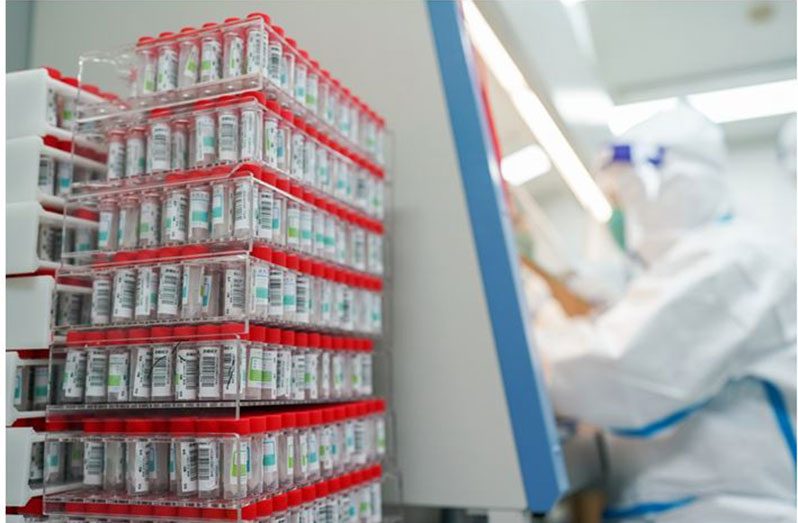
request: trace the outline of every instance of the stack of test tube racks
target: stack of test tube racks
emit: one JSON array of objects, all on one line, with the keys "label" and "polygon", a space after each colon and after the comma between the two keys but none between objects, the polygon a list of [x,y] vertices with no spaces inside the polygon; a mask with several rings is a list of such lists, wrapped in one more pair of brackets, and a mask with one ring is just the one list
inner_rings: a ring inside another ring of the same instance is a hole
[{"label": "stack of test tube racks", "polygon": [[56,325],[50,360],[51,386],[46,447],[45,511],[51,516],[82,520],[267,521],[298,517],[314,521],[381,522],[382,465],[386,459],[386,400],[375,397],[375,366],[389,345],[384,328],[386,157],[384,120],[345,88],[262,13],[140,39],[133,47],[81,56],[81,78],[97,63],[124,72],[129,97],[100,92],[103,102],[78,103],[77,136],[106,150],[104,176],[74,181],[64,214],[96,220],[97,227],[67,232],[57,278],[71,289],[69,321]]}]

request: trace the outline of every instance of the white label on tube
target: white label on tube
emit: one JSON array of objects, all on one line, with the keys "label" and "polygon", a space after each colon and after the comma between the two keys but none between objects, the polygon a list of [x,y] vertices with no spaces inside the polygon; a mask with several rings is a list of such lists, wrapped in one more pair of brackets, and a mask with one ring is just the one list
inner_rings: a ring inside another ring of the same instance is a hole
[{"label": "white label on tube", "polygon": [[135,313],[136,317],[150,317],[157,310],[158,283],[156,271],[153,267],[141,267],[138,272],[138,276],[136,286],[136,300]]},{"label": "white label on tube", "polygon": [[265,473],[273,474],[277,472],[278,465],[277,460],[277,450],[276,439],[273,434],[266,434],[262,440],[263,446],[263,469]]},{"label": "white label on tube", "polygon": [[206,441],[202,440],[197,442],[198,469],[199,487],[199,492],[208,492],[213,491],[219,487],[219,476],[218,472],[219,468],[220,458],[218,454],[218,447],[216,441]]},{"label": "white label on tube", "polygon": [[260,128],[260,123],[259,112],[253,109],[249,108],[247,109],[242,109],[241,116],[241,123],[240,148],[241,152],[240,157],[241,161],[252,160],[260,161],[261,159],[257,154],[257,145],[261,139],[258,131]]},{"label": "white label on tube", "polygon": [[214,119],[211,114],[201,114],[196,116],[195,125],[195,159],[196,163],[202,165],[206,160],[206,155],[215,159],[216,151],[216,131]]},{"label": "white label on tube", "polygon": [[[109,140],[107,167],[107,180],[115,180],[123,178],[125,174],[125,144],[119,139]],[[52,185],[52,180],[50,182]]]},{"label": "white label on tube", "polygon": [[198,390],[198,354],[196,348],[181,348],[176,351],[175,372],[175,392],[177,400],[196,400]]},{"label": "white label on tube", "polygon": [[277,396],[280,398],[287,398],[290,394],[290,387],[292,376],[292,355],[290,350],[279,350],[277,353],[277,375],[276,380]]},{"label": "white label on tube", "polygon": [[219,117],[219,161],[238,161],[238,156],[237,140],[238,132],[238,117],[234,114],[221,114]]},{"label": "white label on tube", "polygon": [[227,397],[239,395],[243,388],[246,381],[246,367],[239,356],[243,354],[243,350],[239,348],[237,343],[233,342],[229,343],[225,343],[222,348],[223,367],[222,368],[223,394]]},{"label": "white label on tube", "polygon": [[142,245],[155,245],[159,243],[160,204],[157,199],[145,198],[141,204],[139,223],[139,240]]},{"label": "white label on tube", "polygon": [[239,230],[249,230],[251,225],[251,213],[252,197],[251,186],[248,181],[242,181],[235,184],[234,203],[234,229]]},{"label": "white label on tube", "polygon": [[87,359],[86,396],[93,398],[104,398],[106,393],[106,376],[108,360],[107,355],[104,349],[89,349]]},{"label": "white label on tube", "polygon": [[133,378],[132,398],[140,400],[150,398],[153,354],[151,347],[135,347],[131,350],[134,356],[134,362],[136,371]]},{"label": "white label on tube", "polygon": [[186,240],[187,229],[186,214],[188,204],[186,191],[174,191],[169,194],[165,205],[166,209],[165,214],[164,232],[166,241],[183,242]]},{"label": "white label on tube", "polygon": [[98,230],[98,248],[101,250],[109,250],[112,246],[111,241],[114,225],[114,211],[100,211]]},{"label": "white label on tube", "polygon": [[258,345],[250,346],[247,376],[248,387],[254,389],[262,389],[263,352],[262,348]]},{"label": "white label on tube", "polygon": [[180,457],[181,465],[179,473],[181,488],[180,493],[193,493],[197,492],[198,484],[197,447],[197,442],[192,442],[181,441],[177,443]]},{"label": "white label on tube", "polygon": [[172,383],[173,353],[171,345],[161,345],[153,348],[152,387],[151,394],[153,398],[159,398],[170,397],[172,394]]},{"label": "white label on tube", "polygon": [[272,350],[267,350],[263,352],[262,373],[262,386],[264,390],[270,391],[273,395],[276,390],[277,360],[277,352]]},{"label": "white label on tube", "polygon": [[225,281],[224,290],[224,316],[239,316],[244,314],[245,308],[245,283],[244,270],[236,268],[227,268],[224,272]]},{"label": "white label on tube", "polygon": [[67,351],[62,389],[64,397],[71,399],[83,397],[86,372],[86,360],[87,356],[85,351],[78,349],[71,349]]},{"label": "white label on tube", "polygon": [[169,170],[171,167],[171,131],[168,122],[153,122],[150,128],[150,140],[148,152],[150,160],[150,167],[153,172]]},{"label": "white label on tube", "polygon": [[178,265],[165,265],[160,268],[160,275],[157,310],[159,315],[176,315],[178,311],[180,292],[181,267]]},{"label": "white label on tube", "polygon": [[145,172],[146,166],[145,141],[142,135],[135,135],[127,137],[126,148],[126,176],[129,178],[141,175]]},{"label": "white label on tube", "polygon": [[85,441],[84,446],[83,473],[83,484],[91,486],[101,486],[103,479],[104,457],[104,443],[97,441]]},{"label": "white label on tube", "polygon": [[258,200],[258,216],[256,234],[257,237],[268,241],[272,240],[272,210],[274,203],[273,193],[271,189],[264,187],[259,191]]},{"label": "white label on tube", "polygon": [[130,354],[125,350],[124,352],[114,352],[110,354],[108,366],[108,378],[107,383],[109,396],[116,396],[116,401],[126,401],[128,398],[128,380],[130,369]]},{"label": "white label on tube", "polygon": [[209,215],[210,195],[208,190],[204,188],[195,188],[190,191],[189,214],[189,227],[192,229],[200,229],[209,230]]},{"label": "white label on tube", "polygon": [[113,301],[112,318],[116,320],[120,319],[127,320],[132,319],[135,305],[136,275],[134,269],[118,269],[114,276],[113,293]]},{"label": "white label on tube", "polygon": [[218,398],[220,393],[220,350],[219,346],[210,345],[212,346],[204,346],[199,349],[199,399],[207,399]]},{"label": "white label on tube", "polygon": [[133,446],[133,463],[129,463],[128,466],[131,467],[130,474],[132,481],[131,487],[134,493],[143,493],[149,491],[149,460],[150,444],[142,441],[134,441],[127,444]]}]

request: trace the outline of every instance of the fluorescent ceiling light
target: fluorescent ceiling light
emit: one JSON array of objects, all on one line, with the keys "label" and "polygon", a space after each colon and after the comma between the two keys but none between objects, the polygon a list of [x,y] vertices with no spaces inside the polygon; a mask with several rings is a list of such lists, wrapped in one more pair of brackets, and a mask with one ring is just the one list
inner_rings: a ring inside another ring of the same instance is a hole
[{"label": "fluorescent ceiling light", "polygon": [[515,186],[520,186],[528,181],[547,173],[551,170],[551,162],[546,154],[540,146],[532,144],[502,158],[501,165],[501,172],[504,179],[509,183]]},{"label": "fluorescent ceiling light", "polygon": [[[718,124],[792,113],[798,111],[798,80],[789,80],[744,87],[694,94],[685,97],[686,101],[712,121]],[[613,109],[608,123],[613,134],[619,135],[660,111],[674,107],[678,102],[677,98],[666,98],[649,101],[620,105]]]},{"label": "fluorescent ceiling light", "polygon": [[588,210],[597,221],[607,222],[612,214],[611,206],[566,138],[542,102],[529,86],[524,77],[472,0],[465,0],[463,4],[465,24],[473,44],[500,84],[504,88],[520,115],[582,206]]}]

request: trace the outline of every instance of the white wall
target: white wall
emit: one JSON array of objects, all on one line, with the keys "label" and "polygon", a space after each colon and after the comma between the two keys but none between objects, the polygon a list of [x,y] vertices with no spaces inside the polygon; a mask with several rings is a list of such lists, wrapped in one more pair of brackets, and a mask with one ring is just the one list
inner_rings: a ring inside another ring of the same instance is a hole
[{"label": "white wall", "polygon": [[136,37],[246,14],[258,10],[266,12],[329,70],[385,116],[395,135],[393,181],[393,313],[390,318],[393,334],[399,457],[404,478],[405,500],[410,504],[470,507],[526,507],[479,273],[425,6],[421,0],[395,1],[342,0],[289,2],[123,1],[108,2],[78,1],[41,1],[36,4],[32,45],[33,64],[48,64],[74,75],[79,52],[135,42]]}]

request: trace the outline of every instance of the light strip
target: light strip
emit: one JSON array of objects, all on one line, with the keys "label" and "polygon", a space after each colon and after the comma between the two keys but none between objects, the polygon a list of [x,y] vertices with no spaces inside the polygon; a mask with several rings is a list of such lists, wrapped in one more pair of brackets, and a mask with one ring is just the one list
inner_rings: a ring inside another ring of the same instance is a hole
[{"label": "light strip", "polygon": [[607,222],[612,214],[611,206],[550,114],[539,98],[530,88],[521,72],[472,0],[463,0],[463,9],[466,28],[475,47],[500,84],[504,88],[519,114],[548,155],[560,174],[583,207],[587,209],[595,219],[601,222]]},{"label": "light strip", "polygon": [[[687,102],[713,122],[718,124],[792,113],[798,111],[798,80],[788,80],[744,87],[693,94],[685,97]],[[608,124],[614,135],[619,135],[660,111],[675,107],[678,102],[677,98],[664,98],[642,102],[620,105],[612,109]]]},{"label": "light strip", "polygon": [[519,186],[550,171],[552,166],[549,158],[540,146],[532,144],[502,158],[501,165],[501,169],[502,175],[506,181],[515,186]]}]

